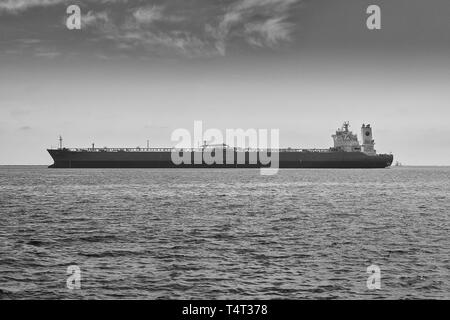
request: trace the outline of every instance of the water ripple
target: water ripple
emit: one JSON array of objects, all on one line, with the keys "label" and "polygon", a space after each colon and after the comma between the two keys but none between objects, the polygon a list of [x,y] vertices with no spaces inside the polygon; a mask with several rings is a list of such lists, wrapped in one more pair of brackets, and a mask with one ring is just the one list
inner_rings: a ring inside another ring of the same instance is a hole
[{"label": "water ripple", "polygon": [[[449,257],[450,168],[409,168],[374,170],[282,170],[274,177],[260,176],[258,170],[52,170],[41,167],[0,167],[0,299],[112,299],[146,298],[151,299],[291,299],[306,298],[340,299],[353,298],[425,298],[448,299],[450,290]],[[82,269],[82,289],[73,291],[66,289],[67,266],[76,264]],[[368,291],[366,267],[377,264],[382,271],[382,290]]]}]

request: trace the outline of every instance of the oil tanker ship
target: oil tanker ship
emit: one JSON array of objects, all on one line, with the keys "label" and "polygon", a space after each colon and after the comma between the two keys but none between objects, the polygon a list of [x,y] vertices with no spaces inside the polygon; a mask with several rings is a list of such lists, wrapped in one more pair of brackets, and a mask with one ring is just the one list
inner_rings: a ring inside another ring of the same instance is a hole
[{"label": "oil tanker ship", "polygon": [[[55,162],[48,168],[260,168],[271,166],[261,159],[261,150],[248,148],[244,149],[238,148],[232,148],[224,144],[220,145],[204,145],[198,148],[188,149],[162,148],[115,148],[95,148],[93,144],[91,148],[67,148],[62,146],[62,138],[60,137],[60,147],[47,150]],[[298,149],[290,148],[265,150],[270,155],[278,155],[278,168],[385,168],[391,166],[393,159],[393,154],[377,154],[375,149],[371,126],[363,124],[361,130],[362,144],[359,143],[357,135],[349,131],[349,123],[345,122],[332,136],[335,145],[328,149]],[[206,159],[206,155],[210,156],[223,152],[223,157],[226,161],[212,163]],[[174,161],[174,155],[190,160],[180,163]]]}]

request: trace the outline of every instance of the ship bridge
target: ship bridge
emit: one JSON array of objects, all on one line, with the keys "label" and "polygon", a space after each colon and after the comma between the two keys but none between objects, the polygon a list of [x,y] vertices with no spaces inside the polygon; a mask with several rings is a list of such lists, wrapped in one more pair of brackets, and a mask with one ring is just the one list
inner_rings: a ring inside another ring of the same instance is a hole
[{"label": "ship bridge", "polygon": [[349,129],[349,123],[348,121],[343,124],[341,128],[337,129],[336,133],[332,136],[334,143],[334,149],[349,152],[356,152],[361,151],[361,146],[358,140],[357,135],[352,133]]}]

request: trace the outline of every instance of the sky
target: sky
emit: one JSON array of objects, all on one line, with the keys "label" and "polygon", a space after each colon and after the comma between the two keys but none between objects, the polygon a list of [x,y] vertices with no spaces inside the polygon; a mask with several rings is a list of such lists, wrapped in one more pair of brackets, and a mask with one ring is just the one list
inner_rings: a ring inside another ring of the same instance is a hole
[{"label": "sky", "polygon": [[[170,133],[179,128],[193,129],[194,120],[201,120],[205,128],[231,129],[242,128],[279,129],[281,147],[326,148],[332,146],[332,134],[345,121],[350,121],[350,129],[359,134],[361,123],[372,124],[377,153],[394,153],[394,159],[408,165],[450,165],[450,0],[370,0],[162,0],[158,1],[126,0],[0,0],[0,164],[52,164],[46,149],[57,144],[61,134],[67,147],[89,147],[94,141],[97,147],[128,147],[145,146],[148,139],[154,147],[174,146]],[[80,5],[82,17],[81,30],[69,30],[66,25],[67,6]],[[381,30],[369,30],[366,26],[367,6],[377,4],[381,10]]]}]

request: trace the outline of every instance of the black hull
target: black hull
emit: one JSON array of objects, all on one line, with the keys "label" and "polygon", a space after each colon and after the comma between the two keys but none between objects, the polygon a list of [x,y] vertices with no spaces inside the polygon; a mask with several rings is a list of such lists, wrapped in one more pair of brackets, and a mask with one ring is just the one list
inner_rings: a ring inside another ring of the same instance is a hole
[{"label": "black hull", "polygon": [[[176,165],[171,161],[170,152],[78,152],[62,150],[48,150],[55,162],[49,168],[253,168],[270,167],[262,164],[258,161],[254,163],[249,162],[249,154],[245,152],[245,161],[240,164],[235,161],[231,163],[217,164],[186,164]],[[370,156],[360,152],[339,152],[332,151],[328,152],[279,152],[279,165],[273,167],[286,168],[382,168],[389,167],[392,163],[393,159],[393,155],[376,155]],[[233,159],[237,159],[236,152]]]},{"label": "black hull", "polygon": [[[181,168],[256,168],[260,168],[268,166],[245,164],[247,165],[225,165],[227,164],[219,165],[215,164],[211,165],[204,164],[200,165],[175,165],[165,162],[154,162],[150,163],[144,162],[103,162],[73,162],[69,163],[65,162],[58,162],[48,167],[51,168]],[[389,165],[385,163],[373,163],[349,162],[335,162],[331,163],[327,162],[309,162],[301,165],[293,163],[280,163],[279,168],[385,168]]]}]

